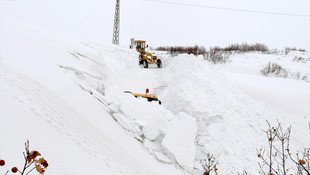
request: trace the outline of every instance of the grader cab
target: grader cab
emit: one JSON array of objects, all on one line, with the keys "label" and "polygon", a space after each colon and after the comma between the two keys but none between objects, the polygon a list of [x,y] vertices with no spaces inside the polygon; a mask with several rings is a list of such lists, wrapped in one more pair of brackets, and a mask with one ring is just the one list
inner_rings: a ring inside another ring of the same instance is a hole
[{"label": "grader cab", "polygon": [[139,58],[139,64],[142,64],[144,68],[148,68],[148,65],[151,64],[156,64],[158,68],[161,68],[162,66],[162,61],[155,56],[154,53],[150,53],[145,51],[145,50],[148,46],[147,44],[146,46],[146,41],[139,40],[135,40],[134,42],[134,46],[135,46],[137,51],[140,53]]}]

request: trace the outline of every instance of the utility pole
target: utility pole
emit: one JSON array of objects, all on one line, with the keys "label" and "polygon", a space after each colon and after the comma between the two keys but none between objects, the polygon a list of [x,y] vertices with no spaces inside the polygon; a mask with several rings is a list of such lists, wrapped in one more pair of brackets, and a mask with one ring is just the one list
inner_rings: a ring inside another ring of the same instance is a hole
[{"label": "utility pole", "polygon": [[113,37],[112,44],[119,45],[119,39],[120,23],[120,0],[116,0],[116,6],[115,11],[114,24]]}]

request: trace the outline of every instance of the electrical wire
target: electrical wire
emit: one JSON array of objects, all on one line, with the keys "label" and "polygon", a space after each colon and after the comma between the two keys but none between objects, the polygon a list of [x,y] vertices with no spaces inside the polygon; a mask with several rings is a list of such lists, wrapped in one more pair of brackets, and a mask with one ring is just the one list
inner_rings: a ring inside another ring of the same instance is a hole
[{"label": "electrical wire", "polygon": [[191,7],[205,8],[221,10],[232,11],[244,12],[251,13],[266,14],[277,15],[288,16],[301,17],[305,17],[310,18],[310,15],[302,14],[284,13],[277,12],[263,11],[250,10],[240,9],[229,8],[221,7],[212,6],[200,5],[187,3],[175,2],[170,1],[156,0],[146,0],[144,1],[149,1],[158,3],[162,3],[174,5],[188,6]]}]

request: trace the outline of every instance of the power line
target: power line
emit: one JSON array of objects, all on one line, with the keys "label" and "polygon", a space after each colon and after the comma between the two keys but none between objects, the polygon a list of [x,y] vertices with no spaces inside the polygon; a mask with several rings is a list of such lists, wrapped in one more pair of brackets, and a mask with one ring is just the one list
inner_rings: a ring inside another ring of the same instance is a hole
[{"label": "power line", "polygon": [[310,18],[310,15],[301,14],[285,13],[276,12],[264,11],[249,10],[243,9],[238,9],[230,8],[220,7],[212,6],[200,5],[187,3],[175,2],[159,0],[146,0],[144,1],[149,1],[158,3],[162,3],[175,5],[188,6],[192,7],[205,8],[221,10],[232,11],[244,12],[251,13],[267,14],[278,15],[287,16],[304,17]]}]

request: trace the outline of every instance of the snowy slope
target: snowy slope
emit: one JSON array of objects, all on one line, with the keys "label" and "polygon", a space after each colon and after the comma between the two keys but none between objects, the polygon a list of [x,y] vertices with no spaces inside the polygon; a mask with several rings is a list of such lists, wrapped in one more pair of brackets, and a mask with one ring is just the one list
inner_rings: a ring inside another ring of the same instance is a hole
[{"label": "snowy slope", "polygon": [[[88,47],[76,40],[46,31],[29,28],[25,25],[21,26],[6,20],[2,20],[1,35],[1,105],[0,149],[2,158],[7,160],[8,167],[15,165],[21,168],[22,160],[23,142],[29,139],[32,149],[36,149],[41,152],[49,162],[50,166],[47,172],[49,174],[149,174],[161,174],[162,170],[170,174],[183,174],[179,170],[165,164],[160,163],[142,149],[141,143],[137,141],[125,132],[113,118],[111,109],[99,101],[72,81],[61,66],[70,66],[81,71],[88,71],[88,65],[81,62],[69,53],[70,51],[88,49]],[[93,68],[101,65],[92,63]],[[1,175],[7,170],[1,169]],[[88,75],[93,75],[90,71]]]},{"label": "snowy slope", "polygon": [[[162,70],[152,66],[148,69],[144,69],[137,64],[137,54],[134,50],[87,41],[31,25],[19,23],[2,18],[0,32],[0,64],[1,68],[0,83],[0,156],[14,162],[7,161],[9,166],[14,165],[22,166],[23,142],[29,139],[32,148],[41,152],[50,163],[47,174],[181,174],[202,174],[198,160],[205,157],[206,153],[214,154],[220,163],[218,167],[220,174],[236,174],[244,169],[253,174],[258,174],[256,150],[267,144],[263,130],[267,128],[266,119],[274,124],[277,119],[285,126],[292,125],[293,130],[291,147],[297,151],[310,146],[309,128],[310,116],[310,83],[299,79],[272,77],[265,77],[259,72],[270,62],[278,62],[291,72],[298,72],[309,77],[310,61],[304,63],[293,61],[297,53],[286,55],[265,55],[258,53],[232,55],[228,64],[214,65],[198,57],[183,55],[174,58],[162,53],[158,53],[164,64]],[[147,87],[163,101],[161,106],[156,102],[149,103],[144,99],[137,99],[128,94],[122,93],[126,90],[143,93]],[[308,52],[303,57],[310,57]],[[0,174],[5,171],[0,168]]]}]

